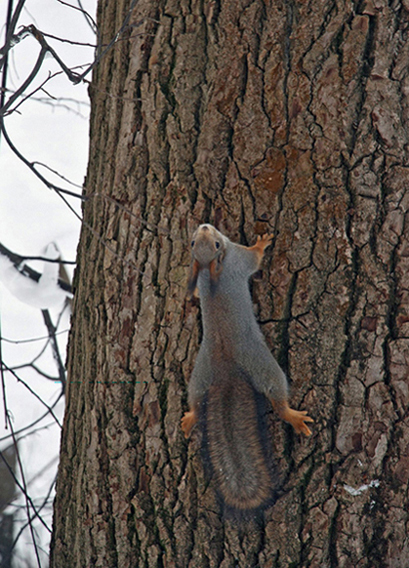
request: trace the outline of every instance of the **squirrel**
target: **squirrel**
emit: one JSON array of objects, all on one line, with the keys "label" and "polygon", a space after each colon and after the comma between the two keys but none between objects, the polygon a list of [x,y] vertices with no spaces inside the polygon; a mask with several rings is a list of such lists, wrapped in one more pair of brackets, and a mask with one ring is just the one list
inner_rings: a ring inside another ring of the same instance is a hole
[{"label": "squirrel", "polygon": [[276,477],[267,417],[272,405],[281,418],[291,424],[297,433],[312,434],[306,422],[314,422],[305,412],[291,409],[288,404],[288,383],[285,375],[268,348],[254,314],[248,281],[251,275],[258,271],[266,248],[271,244],[273,236],[268,234],[258,237],[255,245],[248,247],[234,243],[208,223],[198,227],[191,242],[192,256],[188,288],[190,296],[198,287],[202,313],[203,337],[188,388],[189,411],[184,414],[180,425],[187,439],[198,421],[202,431],[202,450],[225,511],[240,515],[262,511],[273,502]]}]

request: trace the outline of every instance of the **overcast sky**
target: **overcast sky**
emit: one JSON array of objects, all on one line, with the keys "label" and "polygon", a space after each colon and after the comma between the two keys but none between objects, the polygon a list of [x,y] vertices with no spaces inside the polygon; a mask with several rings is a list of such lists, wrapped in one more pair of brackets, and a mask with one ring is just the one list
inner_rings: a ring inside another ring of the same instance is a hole
[{"label": "overcast sky", "polygon": [[[15,113],[5,118],[5,125],[14,144],[28,160],[42,162],[80,186],[85,176],[88,153],[88,98],[86,85],[73,85],[60,73],[45,85],[46,92],[38,92],[34,96],[37,100],[27,100]],[[75,260],[80,223],[55,192],[48,189],[34,175],[8,148],[3,138],[0,145],[0,243],[20,255],[43,255],[49,242],[55,242],[66,260]],[[95,38],[82,14],[54,0],[27,0],[18,25],[33,24],[43,32],[79,42],[95,43]],[[45,468],[47,472],[30,485],[30,492],[40,501],[56,471],[56,457],[58,453],[60,430],[55,424],[51,427],[25,439],[20,445],[28,479],[33,478]],[[18,301],[0,281],[0,308],[2,337],[12,340],[22,340],[46,336],[47,332],[40,310]],[[46,410],[10,374],[6,374],[7,404],[12,413],[14,428],[18,431]],[[35,38],[27,37],[13,48],[9,61],[8,88],[13,90],[19,87],[30,72],[38,56],[39,46]],[[2,341],[3,359],[8,366],[19,365],[30,361],[45,346],[45,341],[14,344]],[[91,63],[95,50],[49,40],[68,67]],[[20,369],[17,373],[51,405],[60,391],[59,385],[42,377],[30,369]],[[40,73],[27,92],[31,92],[50,75],[60,71],[58,65],[51,57],[47,57]],[[39,368],[51,375],[56,375],[56,368],[49,349],[38,361]],[[11,431],[6,429],[1,402],[0,419],[0,450],[8,445],[11,440],[3,440]],[[21,540],[18,554],[34,558],[28,532]],[[4,42],[7,2],[0,2],[1,46]],[[80,192],[82,190],[71,187],[43,168],[40,172],[57,185]],[[94,16],[95,0],[82,0],[83,7]],[[62,331],[68,329],[69,317],[65,313],[59,327]],[[43,262],[36,261],[28,263],[39,272],[43,272]],[[41,530],[42,546],[48,547],[46,531]],[[61,348],[65,350],[66,332],[59,335]],[[80,200],[70,199],[71,203],[80,214]],[[56,412],[62,420],[63,407],[60,403]],[[54,308],[51,313],[55,321],[60,310]],[[48,418],[41,425],[53,424],[53,420]],[[51,527],[51,515],[47,514],[45,519]],[[48,565],[44,554],[42,566]]]}]

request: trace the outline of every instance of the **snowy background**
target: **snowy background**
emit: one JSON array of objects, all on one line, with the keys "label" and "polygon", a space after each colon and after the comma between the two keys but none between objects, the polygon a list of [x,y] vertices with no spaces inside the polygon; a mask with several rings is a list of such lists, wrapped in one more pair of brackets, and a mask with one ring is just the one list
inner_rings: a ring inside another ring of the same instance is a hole
[{"label": "snowy background", "polygon": [[[85,174],[88,155],[88,122],[89,106],[86,84],[73,85],[51,57],[47,56],[40,72],[25,94],[30,93],[50,76],[56,74],[44,87],[21,105],[17,111],[5,117],[5,126],[13,143],[29,161],[42,162],[79,186],[72,186],[43,168],[39,168],[42,174],[57,185],[80,193]],[[64,260],[74,261],[81,223],[56,193],[48,188],[12,153],[2,135],[0,145],[0,243],[17,254],[31,256],[44,256],[50,243],[56,244]],[[41,310],[32,306],[33,291],[22,292],[18,282],[10,283],[10,273],[4,260],[0,264],[0,303],[2,359],[50,406],[56,401],[61,391],[61,383],[43,377],[27,365],[46,347],[35,364],[46,374],[56,378],[57,372]],[[60,428],[52,416],[48,415],[33,428],[19,434],[19,448],[29,494],[37,505],[42,504],[56,475],[60,435]],[[55,0],[27,0],[18,25],[33,24],[43,32],[73,41],[96,44],[95,35],[81,12]],[[7,405],[15,432],[20,431],[46,412],[46,408],[7,370],[4,374]],[[13,47],[9,58],[7,88],[13,91],[21,85],[31,71],[40,51],[39,43],[30,35]],[[94,56],[94,47],[83,47],[46,38],[69,68],[92,63]],[[38,566],[30,532],[27,528],[19,539],[13,559],[13,567]],[[47,566],[50,534],[40,522],[34,522],[42,566]],[[25,500],[21,494],[6,511],[16,513],[20,521],[14,526],[14,537],[26,522]],[[58,339],[64,363],[70,309],[65,308],[58,325]],[[11,444],[10,429],[5,428],[3,396],[0,382],[0,451]],[[4,45],[7,1],[0,3],[1,38],[0,45]],[[52,525],[52,494],[41,514],[50,529]],[[48,307],[55,325],[63,306],[63,294],[58,306]],[[82,7],[94,17],[96,0],[81,0]],[[27,261],[28,265],[42,273],[44,269],[44,261]],[[53,410],[62,424],[63,398]],[[80,199],[67,198],[75,210],[81,215]],[[72,278],[73,265],[66,268]],[[24,301],[15,298],[16,289]]]}]

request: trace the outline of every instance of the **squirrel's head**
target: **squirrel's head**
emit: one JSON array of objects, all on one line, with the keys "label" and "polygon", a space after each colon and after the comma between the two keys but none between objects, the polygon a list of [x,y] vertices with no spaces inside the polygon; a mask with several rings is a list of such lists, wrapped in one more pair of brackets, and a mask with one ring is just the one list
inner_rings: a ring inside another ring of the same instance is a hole
[{"label": "squirrel's head", "polygon": [[223,235],[216,230],[211,224],[203,224],[198,227],[192,238],[191,244],[193,257],[199,264],[200,268],[208,268],[212,261],[220,257],[225,252],[225,244]]},{"label": "squirrel's head", "polygon": [[223,268],[222,263],[226,249],[226,238],[210,224],[203,224],[198,227],[193,236],[191,241],[192,253],[192,262],[188,288],[191,295],[196,287],[198,276],[201,269],[209,269],[211,286],[215,286],[217,283]]}]

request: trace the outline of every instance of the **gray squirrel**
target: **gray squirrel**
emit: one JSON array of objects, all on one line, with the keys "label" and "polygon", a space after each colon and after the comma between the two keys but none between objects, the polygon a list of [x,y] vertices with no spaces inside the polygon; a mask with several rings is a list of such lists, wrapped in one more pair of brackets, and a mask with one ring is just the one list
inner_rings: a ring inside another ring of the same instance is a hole
[{"label": "gray squirrel", "polygon": [[273,498],[276,480],[267,415],[272,405],[282,419],[290,423],[297,433],[312,434],[305,422],[313,422],[306,412],[291,409],[288,404],[288,385],[286,377],[268,348],[255,317],[248,283],[250,276],[259,269],[265,249],[271,244],[272,235],[258,236],[255,246],[247,247],[232,242],[211,225],[203,223],[194,233],[192,243],[192,260],[188,288],[191,295],[198,286],[203,322],[203,338],[188,388],[189,411],[184,414],[180,425],[187,439],[198,420],[203,436],[203,450],[225,510],[240,514],[261,511],[269,505]]}]

